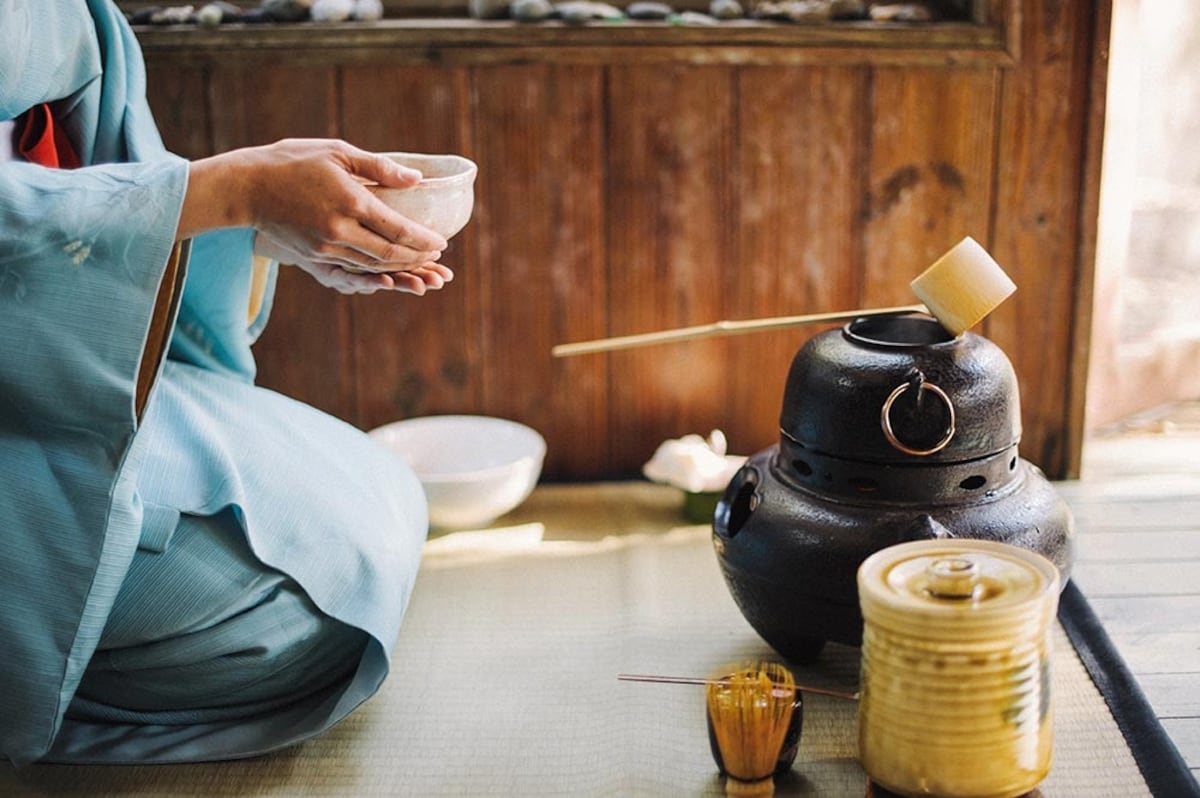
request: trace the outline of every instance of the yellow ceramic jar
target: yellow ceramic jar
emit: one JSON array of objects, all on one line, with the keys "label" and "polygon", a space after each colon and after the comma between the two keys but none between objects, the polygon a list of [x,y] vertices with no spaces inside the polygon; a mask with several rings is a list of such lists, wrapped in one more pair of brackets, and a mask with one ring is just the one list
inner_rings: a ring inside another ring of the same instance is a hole
[{"label": "yellow ceramic jar", "polygon": [[1013,798],[1034,789],[1050,771],[1053,747],[1050,677],[1051,624],[1055,616],[1060,586],[1058,571],[1050,561],[1033,552],[1007,544],[972,540],[930,540],[895,545],[870,556],[858,570],[859,599],[864,620],[859,735],[861,763],[872,781],[900,795],[966,798]]}]

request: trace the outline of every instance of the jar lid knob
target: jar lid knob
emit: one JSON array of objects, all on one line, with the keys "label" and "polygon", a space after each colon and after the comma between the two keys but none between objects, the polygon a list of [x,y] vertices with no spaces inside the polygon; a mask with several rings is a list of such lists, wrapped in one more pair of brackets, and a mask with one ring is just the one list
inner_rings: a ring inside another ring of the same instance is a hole
[{"label": "jar lid knob", "polygon": [[965,599],[974,597],[979,586],[981,570],[978,562],[965,556],[956,556],[934,559],[926,568],[927,588],[930,594],[939,598],[956,599]]}]

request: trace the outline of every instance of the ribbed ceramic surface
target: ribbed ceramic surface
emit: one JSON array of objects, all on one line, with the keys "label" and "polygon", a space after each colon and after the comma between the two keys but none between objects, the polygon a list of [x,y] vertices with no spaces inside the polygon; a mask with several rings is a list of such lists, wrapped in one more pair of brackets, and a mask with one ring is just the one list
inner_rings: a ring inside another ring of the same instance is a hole
[{"label": "ribbed ceramic surface", "polygon": [[859,735],[861,763],[874,782],[902,795],[971,798],[1018,796],[1033,789],[1049,772],[1053,751],[1049,632],[1057,604],[1060,577],[1052,563],[1035,553],[1006,544],[986,541],[930,541],[900,544],[883,550],[865,560],[857,576],[864,623]]}]

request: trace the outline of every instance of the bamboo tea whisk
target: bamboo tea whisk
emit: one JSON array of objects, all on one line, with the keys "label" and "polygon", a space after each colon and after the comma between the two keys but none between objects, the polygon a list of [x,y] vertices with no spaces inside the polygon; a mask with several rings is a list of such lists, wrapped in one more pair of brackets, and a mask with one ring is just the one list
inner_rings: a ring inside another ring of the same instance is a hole
[{"label": "bamboo tea whisk", "polygon": [[[798,746],[802,704],[790,670],[776,663],[764,663],[734,671],[722,679],[711,682],[705,688],[710,745],[719,768],[726,778],[726,795],[771,795],[774,791],[773,777],[777,771],[790,766]],[[794,740],[788,740],[789,732],[795,728]]]},{"label": "bamboo tea whisk", "polygon": [[803,719],[803,693],[812,693],[856,701],[859,695],[797,684],[790,670],[778,662],[754,662],[735,667],[722,675],[711,678],[628,674],[618,674],[620,680],[663,684],[700,685],[705,687],[707,726],[711,751],[720,772],[726,779],[725,786],[727,795],[771,795],[774,790],[773,777],[789,770],[797,756]]}]

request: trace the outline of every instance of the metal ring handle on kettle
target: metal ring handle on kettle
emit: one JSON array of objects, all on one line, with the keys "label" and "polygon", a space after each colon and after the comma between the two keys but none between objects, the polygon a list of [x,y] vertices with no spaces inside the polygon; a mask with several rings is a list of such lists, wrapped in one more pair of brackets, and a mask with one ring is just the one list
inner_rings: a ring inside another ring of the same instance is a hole
[{"label": "metal ring handle on kettle", "polygon": [[[924,376],[918,372],[916,378],[901,384],[894,389],[883,404],[881,411],[881,425],[883,433],[890,444],[899,451],[916,456],[927,456],[940,451],[948,445],[956,432],[955,410],[951,400],[944,390],[934,384],[924,381]],[[949,419],[945,436],[929,449],[916,449],[901,442],[893,430],[890,418],[890,411],[895,401],[906,391],[914,387],[919,391],[929,390],[945,404],[949,414]]]}]

